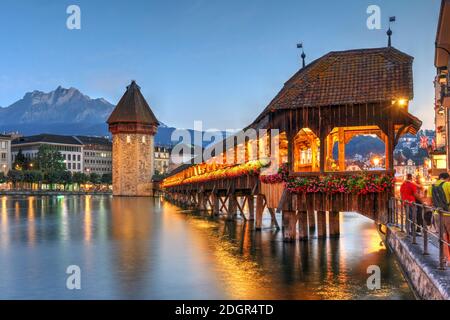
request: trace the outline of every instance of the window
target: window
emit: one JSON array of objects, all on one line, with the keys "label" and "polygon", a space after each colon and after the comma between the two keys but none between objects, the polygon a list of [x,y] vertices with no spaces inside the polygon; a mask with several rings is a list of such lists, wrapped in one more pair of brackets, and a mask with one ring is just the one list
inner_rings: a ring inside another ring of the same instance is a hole
[{"label": "window", "polygon": [[71,170],[71,163],[66,164],[68,165],[68,169]]},{"label": "window", "polygon": [[1,144],[1,149],[6,149],[7,147],[7,143],[4,141],[2,141]]},{"label": "window", "polygon": [[1,159],[4,160],[6,160],[7,156],[7,154],[6,153],[2,153],[1,155]]},{"label": "window", "polygon": [[144,136],[142,136],[142,143],[145,144],[146,144],[146,137]]},{"label": "window", "polygon": [[126,141],[127,143],[131,143],[131,136],[127,135],[126,137]]},{"label": "window", "polygon": [[71,154],[68,154],[68,159],[70,162],[71,158]]}]

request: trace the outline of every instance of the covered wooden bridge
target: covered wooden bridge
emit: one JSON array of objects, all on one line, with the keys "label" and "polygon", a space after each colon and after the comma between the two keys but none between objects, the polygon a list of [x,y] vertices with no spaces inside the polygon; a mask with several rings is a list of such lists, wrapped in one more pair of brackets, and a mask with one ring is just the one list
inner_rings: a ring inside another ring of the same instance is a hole
[{"label": "covered wooden bridge", "polygon": [[[282,212],[284,240],[308,239],[310,227],[316,225],[318,237],[327,236],[327,214],[330,236],[339,236],[339,212],[356,211],[380,223],[387,221],[388,201],[393,192],[393,150],[401,136],[408,133],[415,133],[421,128],[421,121],[408,112],[409,101],[413,99],[412,57],[392,47],[382,48],[331,52],[304,67],[285,83],[283,88],[251,125],[244,130],[244,139],[236,135],[206,150],[204,154],[211,154],[211,158],[200,164],[181,166],[163,181],[162,185],[167,198],[177,203],[216,214],[225,214],[229,220],[240,214],[247,220],[255,221],[256,229],[262,228],[262,217],[266,208],[272,217],[272,222],[276,227],[275,211]],[[375,171],[350,172],[346,164],[345,149],[349,141],[357,135],[375,135],[385,143],[385,155],[380,162],[384,166]]]}]

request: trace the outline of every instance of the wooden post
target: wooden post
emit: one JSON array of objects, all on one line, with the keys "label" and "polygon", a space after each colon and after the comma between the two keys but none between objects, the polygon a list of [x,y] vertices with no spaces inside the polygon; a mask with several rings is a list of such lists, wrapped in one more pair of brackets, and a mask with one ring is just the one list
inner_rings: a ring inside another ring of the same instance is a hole
[{"label": "wooden post", "polygon": [[271,216],[271,225],[272,227],[275,226],[277,230],[280,230],[280,228],[276,218],[275,210],[272,208],[268,208],[268,210]]},{"label": "wooden post", "polygon": [[257,231],[262,229],[262,220],[264,208],[264,202],[263,195],[257,195],[256,200],[256,220],[255,227]]},{"label": "wooden post", "polygon": [[340,236],[340,213],[335,211],[331,211],[329,214],[329,236],[332,237],[336,238]]},{"label": "wooden post", "polygon": [[288,229],[289,223],[290,218],[288,214],[285,213],[289,211],[287,211],[283,210],[282,213],[282,231],[284,231],[287,227]]},{"label": "wooden post", "polygon": [[338,128],[338,155],[339,169],[340,171],[344,171],[346,170],[345,163],[345,133],[344,128]]},{"label": "wooden post", "polygon": [[299,239],[300,241],[304,241],[308,240],[308,213],[305,211],[298,211],[298,219],[299,223],[298,227],[299,231]]},{"label": "wooden post", "polygon": [[325,238],[326,236],[326,212],[324,211],[317,211],[317,224],[318,234],[318,238]]},{"label": "wooden post", "polygon": [[296,240],[296,234],[297,216],[295,211],[289,211],[283,210],[283,217],[286,217],[287,225],[283,231],[283,238],[284,242],[292,242]]},{"label": "wooden post", "polygon": [[316,228],[316,224],[315,211],[309,211],[307,212],[308,218],[308,222],[310,233],[314,233]]},{"label": "wooden post", "polygon": [[237,214],[237,199],[235,194],[231,194],[229,197],[228,207],[227,220],[233,220]]},{"label": "wooden post", "polygon": [[250,221],[254,221],[255,217],[255,212],[254,197],[253,195],[249,195],[247,198],[248,205],[249,211],[249,219]]},{"label": "wooden post", "polygon": [[220,213],[220,205],[219,196],[217,194],[213,193],[212,196],[212,201],[213,205],[212,210],[212,215],[219,215]]}]

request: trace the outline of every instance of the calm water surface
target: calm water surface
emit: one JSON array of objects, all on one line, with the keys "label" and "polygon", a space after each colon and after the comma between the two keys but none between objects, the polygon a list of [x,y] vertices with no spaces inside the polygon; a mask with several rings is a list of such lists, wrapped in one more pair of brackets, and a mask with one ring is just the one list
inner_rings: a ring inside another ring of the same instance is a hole
[{"label": "calm water surface", "polygon": [[[248,225],[238,222],[213,221],[185,211],[159,199],[147,198],[78,197],[0,197],[0,299],[299,299],[410,299],[414,298],[393,257],[382,244],[373,223],[357,214],[344,213],[341,227],[342,237],[337,240],[312,240],[306,243],[283,244],[280,233],[270,230],[270,221],[264,221],[267,228],[261,232],[254,232]],[[370,292],[366,287],[367,268],[371,265],[381,266],[382,289]],[[66,287],[66,267],[77,264],[81,269],[81,290],[69,291]]]}]

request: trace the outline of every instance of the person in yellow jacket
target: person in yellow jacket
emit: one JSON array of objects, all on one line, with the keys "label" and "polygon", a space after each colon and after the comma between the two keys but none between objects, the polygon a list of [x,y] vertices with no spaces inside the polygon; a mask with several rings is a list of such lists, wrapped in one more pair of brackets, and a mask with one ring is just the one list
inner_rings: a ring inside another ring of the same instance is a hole
[{"label": "person in yellow jacket", "polygon": [[[433,185],[433,186],[428,189],[428,196],[432,201],[433,206],[443,208],[447,211],[444,218],[444,241],[450,244],[450,217],[448,213],[450,210],[449,206],[450,202],[450,175],[447,173],[443,173],[439,175],[439,179]],[[436,203],[436,199],[433,199],[433,188],[442,188],[444,194],[446,199],[446,206],[443,204]],[[448,263],[450,260],[450,245],[446,245],[448,246],[444,246],[444,252]]]}]

